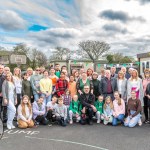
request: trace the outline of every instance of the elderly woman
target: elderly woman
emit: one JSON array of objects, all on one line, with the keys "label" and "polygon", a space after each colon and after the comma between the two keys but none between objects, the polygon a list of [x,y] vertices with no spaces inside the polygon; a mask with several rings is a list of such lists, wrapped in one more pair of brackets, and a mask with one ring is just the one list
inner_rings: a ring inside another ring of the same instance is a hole
[{"label": "elderly woman", "polygon": [[77,90],[79,95],[83,94],[83,90],[85,85],[88,85],[90,88],[91,93],[93,93],[93,84],[87,77],[87,76],[86,72],[83,72],[81,76],[81,79],[78,80],[77,85]]}]

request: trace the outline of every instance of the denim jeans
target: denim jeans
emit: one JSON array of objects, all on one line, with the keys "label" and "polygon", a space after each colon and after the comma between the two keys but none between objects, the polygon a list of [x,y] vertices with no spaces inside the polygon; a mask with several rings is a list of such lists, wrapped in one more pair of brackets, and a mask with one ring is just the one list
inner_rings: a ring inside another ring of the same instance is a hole
[{"label": "denim jeans", "polygon": [[[132,127],[136,126],[141,116],[140,112],[139,115],[138,113],[135,117],[131,118],[128,116],[125,121],[124,124],[124,126]],[[131,110],[130,112],[132,116],[136,111]]]},{"label": "denim jeans", "polygon": [[41,94],[42,97],[44,97],[44,102],[46,107],[47,103],[51,101],[51,94],[47,97],[46,98],[46,94]]},{"label": "denim jeans", "polygon": [[11,100],[9,100],[9,104],[7,106],[7,114],[8,118],[7,121],[7,125],[11,125],[12,127],[14,117],[15,117],[16,112],[16,108],[14,104]]},{"label": "denim jeans", "polygon": [[36,101],[40,98],[40,94],[36,93],[35,95],[34,93],[34,101]]},{"label": "denim jeans", "polygon": [[113,117],[113,120],[112,125],[115,126],[119,123],[117,122],[120,121],[123,123],[125,114],[124,116],[124,114],[120,114],[117,118]]}]

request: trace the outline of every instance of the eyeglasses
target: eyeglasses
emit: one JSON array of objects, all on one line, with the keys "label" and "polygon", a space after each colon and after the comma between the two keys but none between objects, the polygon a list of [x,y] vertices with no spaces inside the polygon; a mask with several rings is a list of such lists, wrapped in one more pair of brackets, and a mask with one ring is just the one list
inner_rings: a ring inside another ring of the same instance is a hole
[{"label": "eyeglasses", "polygon": [[41,71],[37,69],[36,71]]},{"label": "eyeglasses", "polygon": [[83,88],[86,89],[90,89],[88,88]]}]

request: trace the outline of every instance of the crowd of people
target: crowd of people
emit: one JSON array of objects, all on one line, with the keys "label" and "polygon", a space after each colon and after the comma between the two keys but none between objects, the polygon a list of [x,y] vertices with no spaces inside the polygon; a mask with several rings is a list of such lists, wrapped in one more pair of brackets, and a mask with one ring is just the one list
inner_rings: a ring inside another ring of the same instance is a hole
[{"label": "crowd of people", "polygon": [[[94,71],[90,68],[85,71],[83,67],[79,70],[73,68],[69,74],[65,65],[60,68],[60,64],[56,64],[48,70],[43,67],[36,67],[36,69],[28,68],[23,74],[20,68],[15,68],[13,72],[10,72],[10,68],[0,65],[0,111],[3,117],[3,122],[6,123],[8,129],[15,129],[14,122],[15,118],[19,128],[30,128],[39,125],[50,125],[57,123],[62,126],[66,126],[74,122],[78,122],[83,125],[86,124],[92,125],[94,120],[96,120],[97,124],[103,123],[105,125],[110,124],[115,127],[119,124],[129,127],[133,127],[137,125],[141,126],[144,120],[145,125],[150,123],[150,69],[145,69],[143,78],[139,77],[137,69],[129,68],[127,73],[126,67],[122,67],[118,74],[115,67],[111,67],[110,70],[105,69],[101,69],[100,74]],[[144,111],[144,116],[145,120],[141,117]]]}]

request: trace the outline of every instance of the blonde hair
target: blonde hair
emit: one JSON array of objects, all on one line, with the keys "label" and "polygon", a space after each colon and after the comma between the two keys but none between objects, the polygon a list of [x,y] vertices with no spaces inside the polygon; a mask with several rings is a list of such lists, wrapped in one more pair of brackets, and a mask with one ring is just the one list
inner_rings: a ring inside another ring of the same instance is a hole
[{"label": "blonde hair", "polygon": [[146,77],[145,73],[148,72],[149,74],[149,78],[150,76],[150,69],[146,68],[144,71],[144,75],[145,79]]},{"label": "blonde hair", "polygon": [[[14,76],[16,76],[19,78],[21,78],[21,69],[17,67],[15,68],[14,69]],[[19,70],[19,74],[17,75],[15,73],[15,71],[18,69]]]},{"label": "blonde hair", "polygon": [[105,98],[104,109],[106,109],[107,101],[108,100],[110,100],[110,108],[113,109],[113,104],[112,100],[110,96],[108,96]]},{"label": "blonde hair", "polygon": [[27,98],[28,99],[27,106],[29,109],[30,113],[32,113],[32,106],[30,102],[29,97],[26,95],[24,95],[21,102],[22,112],[23,116],[27,117],[26,116],[25,107],[25,103],[23,101],[24,98]]},{"label": "blonde hair", "polygon": [[125,73],[124,75],[123,71],[120,70],[118,73],[118,77],[116,78],[120,79],[119,74],[122,74],[123,75],[122,79],[126,78],[125,77]]},{"label": "blonde hair", "polygon": [[136,79],[137,81],[139,77],[138,76],[138,71],[135,69],[132,70],[132,76],[131,74],[130,80],[133,81],[133,73],[135,70],[136,74]]},{"label": "blonde hair", "polygon": [[117,93],[119,96],[118,103],[119,107],[121,105],[121,101],[120,94],[118,91],[115,91],[114,94]]}]

